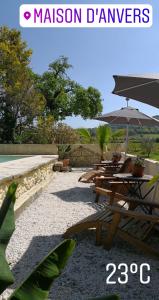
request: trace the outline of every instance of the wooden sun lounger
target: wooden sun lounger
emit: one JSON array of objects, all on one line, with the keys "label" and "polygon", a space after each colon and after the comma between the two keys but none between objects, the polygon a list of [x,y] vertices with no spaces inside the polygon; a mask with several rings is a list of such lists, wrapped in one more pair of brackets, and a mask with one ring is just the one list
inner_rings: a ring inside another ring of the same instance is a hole
[{"label": "wooden sun lounger", "polygon": [[[116,194],[114,200],[118,201],[122,200],[124,201],[124,205],[118,202],[117,205],[106,205],[104,209],[93,214],[84,219],[67,229],[64,235],[65,238],[69,237],[70,235],[78,233],[84,230],[91,229],[95,228],[96,236],[96,244],[98,245],[103,244],[105,249],[109,250],[112,246],[113,240],[116,235],[125,240],[134,246],[137,247],[144,252],[156,257],[159,258],[159,250],[156,249],[147,244],[146,239],[153,230],[155,225],[159,223],[159,216],[146,214],[141,211],[140,206],[141,202],[138,200],[129,199],[120,194]],[[146,201],[145,205],[149,206],[153,209],[155,208],[159,208],[158,204]],[[130,210],[130,208],[136,209],[135,208],[139,208],[139,211],[134,210]],[[107,234],[102,230],[107,229]],[[104,232],[104,238],[102,236]]]},{"label": "wooden sun lounger", "polygon": [[118,166],[114,166],[111,168],[105,168],[102,170],[91,170],[82,174],[78,180],[79,181],[85,183],[92,183],[96,177],[104,176],[105,177],[109,177],[113,175],[114,173],[121,172],[121,173],[128,172],[129,166],[132,162],[131,163],[131,158],[127,158],[121,167],[120,169],[120,171]]},{"label": "wooden sun lounger", "polygon": [[87,172],[83,174],[82,174],[78,180],[79,182],[88,183],[92,183],[94,178],[97,176],[99,176],[105,173],[103,172],[105,171],[99,170],[91,170]]}]

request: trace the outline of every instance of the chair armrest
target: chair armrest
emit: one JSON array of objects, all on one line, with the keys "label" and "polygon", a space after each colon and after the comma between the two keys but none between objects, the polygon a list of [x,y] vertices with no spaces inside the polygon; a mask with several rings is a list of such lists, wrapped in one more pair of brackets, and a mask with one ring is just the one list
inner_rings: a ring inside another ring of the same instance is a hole
[{"label": "chair armrest", "polygon": [[[136,204],[148,206],[154,208],[159,208],[159,204],[154,202],[149,201],[147,200],[148,201],[138,199],[126,198],[126,200],[127,202],[136,203]],[[125,200],[124,198],[123,200]]]},{"label": "chair armrest", "polygon": [[141,220],[149,221],[155,223],[159,223],[159,218],[158,216],[150,215],[149,215],[142,213],[134,211],[127,210],[113,206],[107,206],[112,212],[121,214],[121,216],[130,217]]},{"label": "chair armrest", "polygon": [[112,191],[110,190],[98,187],[95,188],[96,193],[103,195],[111,195],[112,193]]},{"label": "chair armrest", "polygon": [[121,194],[117,192],[115,192],[114,197],[115,199],[122,200],[126,202],[129,202],[133,199],[131,199],[125,195]]},{"label": "chair armrest", "polygon": [[141,205],[145,205],[146,207],[146,205],[153,208],[159,208],[159,203],[154,202],[147,200],[146,201],[144,200],[130,198],[126,196],[116,192],[114,198],[128,202],[135,203]]}]

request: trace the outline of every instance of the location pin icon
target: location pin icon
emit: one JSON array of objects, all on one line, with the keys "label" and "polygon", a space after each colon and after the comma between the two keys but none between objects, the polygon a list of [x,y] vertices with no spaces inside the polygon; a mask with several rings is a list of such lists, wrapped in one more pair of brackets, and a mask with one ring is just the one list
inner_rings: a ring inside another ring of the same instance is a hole
[{"label": "location pin icon", "polygon": [[29,20],[31,16],[31,13],[28,11],[27,10],[24,14],[24,18],[27,20]]}]

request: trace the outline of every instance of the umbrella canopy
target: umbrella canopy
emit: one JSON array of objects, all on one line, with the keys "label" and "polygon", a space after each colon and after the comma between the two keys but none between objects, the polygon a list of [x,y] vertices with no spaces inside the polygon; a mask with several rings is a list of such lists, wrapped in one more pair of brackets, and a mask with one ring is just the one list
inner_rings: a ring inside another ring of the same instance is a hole
[{"label": "umbrella canopy", "polygon": [[126,97],[132,99],[137,100],[142,102],[153,106],[159,108],[159,74],[147,74],[143,75],[122,76],[114,75],[113,77],[115,81],[115,87],[112,93],[117,95]]},{"label": "umbrella canopy", "polygon": [[97,117],[94,119],[107,122],[113,124],[127,124],[141,126],[159,126],[159,122],[157,119],[150,117],[145,114],[141,112],[137,109],[132,107],[125,107],[118,110],[114,111]]},{"label": "umbrella canopy", "polygon": [[111,124],[125,124],[127,125],[126,142],[126,147],[125,154],[127,153],[128,145],[128,135],[129,125],[148,126],[159,126],[159,122],[157,119],[150,117],[145,114],[141,112],[137,109],[132,107],[125,107],[118,110],[114,111],[107,114],[102,115],[95,118],[97,120],[103,121],[107,122]]}]

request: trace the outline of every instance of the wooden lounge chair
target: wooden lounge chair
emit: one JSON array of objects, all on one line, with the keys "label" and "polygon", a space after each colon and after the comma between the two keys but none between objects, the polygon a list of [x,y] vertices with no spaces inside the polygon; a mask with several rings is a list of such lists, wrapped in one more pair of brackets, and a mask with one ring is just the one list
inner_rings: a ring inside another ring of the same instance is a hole
[{"label": "wooden lounge chair", "polygon": [[[147,240],[146,240],[150,235],[156,224],[159,224],[159,216],[155,215],[151,215],[144,213],[141,209],[141,201],[127,198],[122,195],[117,193],[113,197],[112,191],[105,191],[105,193],[109,194],[111,199],[111,204],[114,200],[117,203],[114,205],[106,205],[104,209],[93,214],[82,220],[76,224],[67,229],[64,235],[65,238],[71,235],[85,230],[94,228],[96,231],[96,244],[98,245],[103,244],[105,249],[109,250],[112,247],[113,241],[116,235],[125,240],[134,246],[137,247],[144,252],[156,257],[159,258],[159,250],[148,245]],[[151,213],[154,209],[159,208],[159,204],[154,203],[146,201],[142,201],[142,205],[144,205],[151,209]],[[121,198],[125,203],[120,204]],[[104,193],[104,189],[102,192]],[[106,232],[104,231],[106,228]]]},{"label": "wooden lounge chair", "polygon": [[[94,178],[98,176],[98,177],[102,176],[109,177],[111,176],[111,178],[113,174],[117,172],[120,173],[124,173],[128,169],[128,165],[132,164],[132,162],[131,158],[127,158],[123,164],[120,168],[115,165],[114,167],[108,168],[104,168],[97,170],[91,170],[81,175],[78,181],[85,183],[90,183],[94,182]],[[113,166],[113,163],[112,164]]]},{"label": "wooden lounge chair", "polygon": [[104,174],[104,170],[100,170],[102,169],[98,170],[91,170],[81,175],[78,180],[80,182],[87,183],[91,183],[93,182],[93,178],[97,176],[99,176],[103,174]]},{"label": "wooden lounge chair", "polygon": [[[102,188],[111,189],[112,189],[112,183],[114,182],[118,182],[118,179],[112,176],[106,176],[103,174],[100,176],[95,176],[93,180],[95,184],[95,188],[100,187]],[[123,165],[118,173],[128,173],[132,171],[132,160],[133,159],[130,158],[126,159]],[[121,193],[121,194],[125,194],[125,192],[128,192],[128,186],[130,186],[130,184],[124,185],[122,184],[118,186],[118,190],[115,191],[117,191]],[[100,190],[96,189],[95,189],[96,193],[95,202],[99,203],[98,202],[100,197]]]}]

